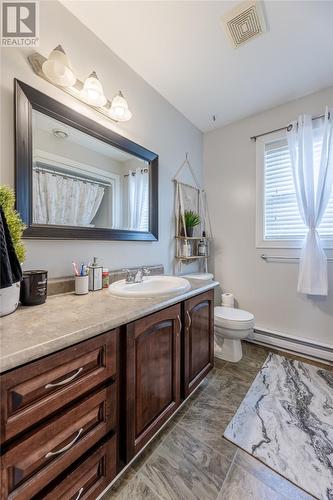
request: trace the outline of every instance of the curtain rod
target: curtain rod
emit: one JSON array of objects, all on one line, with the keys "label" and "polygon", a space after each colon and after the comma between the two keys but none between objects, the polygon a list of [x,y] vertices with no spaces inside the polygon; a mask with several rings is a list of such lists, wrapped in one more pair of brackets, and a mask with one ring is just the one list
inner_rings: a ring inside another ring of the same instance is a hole
[{"label": "curtain rod", "polygon": [[[147,168],[143,168],[145,169],[141,169],[141,174],[146,173],[150,172],[149,171],[149,169]],[[135,176],[136,174],[136,172],[132,172],[132,174],[130,175]],[[129,177],[129,174],[124,174],[124,177]]]},{"label": "curtain rod", "polygon": [[[257,138],[268,135],[275,132],[286,130],[291,126],[289,125],[287,126],[286,126],[272,130],[250,137],[250,140],[254,142],[258,139]],[[323,113],[322,115],[316,116],[311,119],[314,120],[320,119],[325,117],[325,115]]]},{"label": "curtain rod", "polygon": [[96,184],[101,186],[110,187],[111,184],[106,183],[98,180],[93,180],[88,178],[82,177],[72,174],[59,171],[41,166],[35,166],[33,168],[36,172],[40,172],[38,171],[50,173],[53,175],[62,177],[66,178],[70,178],[76,180],[86,183],[91,184]]}]

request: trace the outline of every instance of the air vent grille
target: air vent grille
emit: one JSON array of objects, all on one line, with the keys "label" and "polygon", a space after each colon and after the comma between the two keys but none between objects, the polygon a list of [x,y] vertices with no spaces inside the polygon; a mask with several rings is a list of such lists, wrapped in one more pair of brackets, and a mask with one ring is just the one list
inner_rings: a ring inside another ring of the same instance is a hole
[{"label": "air vent grille", "polygon": [[251,39],[256,37],[266,32],[266,26],[265,21],[260,3],[252,1],[243,3],[229,11],[222,19],[227,34],[233,46],[237,48]]}]

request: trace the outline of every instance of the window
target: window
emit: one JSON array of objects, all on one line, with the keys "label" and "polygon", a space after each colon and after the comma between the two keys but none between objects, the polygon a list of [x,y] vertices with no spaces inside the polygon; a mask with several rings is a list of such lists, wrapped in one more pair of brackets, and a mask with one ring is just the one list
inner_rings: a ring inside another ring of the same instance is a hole
[{"label": "window", "polygon": [[[307,230],[299,214],[293,180],[292,170],[286,136],[279,134],[272,134],[257,139],[257,247],[300,247]],[[331,197],[319,228],[319,232],[325,248],[333,248],[333,189]],[[319,128],[314,139],[314,149],[315,171],[319,170],[319,165],[322,139]]]},{"label": "window", "polygon": [[142,212],[140,222],[140,226],[139,230],[142,231],[149,231],[149,185],[145,191],[144,190],[143,205]]}]

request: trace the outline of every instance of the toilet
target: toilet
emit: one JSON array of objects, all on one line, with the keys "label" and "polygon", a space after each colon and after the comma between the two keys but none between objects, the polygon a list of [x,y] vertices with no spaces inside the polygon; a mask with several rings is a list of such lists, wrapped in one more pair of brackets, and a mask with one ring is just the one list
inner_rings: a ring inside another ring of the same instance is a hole
[{"label": "toilet", "polygon": [[[214,309],[214,334],[215,338],[214,347],[214,356],[222,360],[233,362],[239,362],[242,358],[242,349],[241,340],[252,335],[255,321],[254,315],[244,310],[234,308],[234,300],[232,294],[224,294],[222,297],[222,306],[216,306]],[[193,273],[182,276],[194,279],[209,280],[213,280],[213,274],[209,273]]]},{"label": "toilet", "polygon": [[244,310],[223,306],[216,306],[214,309],[214,322],[215,344],[215,349],[214,356],[220,359],[231,362],[239,362],[242,358],[242,349],[241,340],[252,334],[254,326],[254,315]]}]

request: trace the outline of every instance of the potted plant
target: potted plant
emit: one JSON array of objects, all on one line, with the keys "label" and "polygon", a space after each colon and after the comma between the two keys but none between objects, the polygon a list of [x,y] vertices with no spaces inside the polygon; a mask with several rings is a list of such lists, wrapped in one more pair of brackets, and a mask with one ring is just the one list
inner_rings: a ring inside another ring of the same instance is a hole
[{"label": "potted plant", "polygon": [[185,224],[186,228],[186,236],[191,237],[193,236],[193,232],[194,228],[200,224],[201,220],[199,214],[191,210],[185,210],[184,215]]},{"label": "potted plant", "polygon": [[[20,263],[23,263],[25,256],[25,249],[21,240],[22,234],[25,226],[15,208],[15,195],[13,189],[4,185],[0,187],[0,205],[3,211],[11,237],[16,255]],[[20,289],[20,281],[19,281],[9,286],[0,289],[0,317],[15,311],[19,303]]]}]

